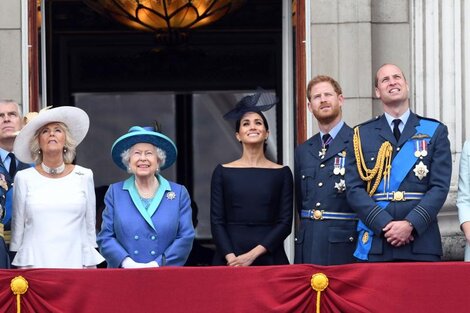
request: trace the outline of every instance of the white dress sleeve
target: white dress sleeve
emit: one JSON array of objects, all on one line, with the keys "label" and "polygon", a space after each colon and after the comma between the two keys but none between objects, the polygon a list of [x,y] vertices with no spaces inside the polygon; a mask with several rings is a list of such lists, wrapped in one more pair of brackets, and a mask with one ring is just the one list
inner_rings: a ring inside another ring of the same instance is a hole
[{"label": "white dress sleeve", "polygon": [[85,189],[86,193],[86,207],[85,218],[86,238],[83,238],[83,242],[86,242],[87,248],[86,246],[84,250],[83,265],[85,267],[93,266],[99,264],[105,260],[102,256],[95,248],[99,247],[98,246],[96,240],[96,202],[94,184],[93,177],[93,173],[89,168],[85,172],[86,174],[84,178]]},{"label": "white dress sleeve", "polygon": [[86,180],[86,196],[87,200],[86,215],[85,217],[86,221],[87,237],[89,243],[92,247],[97,248],[96,237],[96,200],[94,186],[93,176],[93,172],[90,170]]},{"label": "white dress sleeve", "polygon": [[11,236],[10,251],[18,251],[22,244],[26,218],[25,214],[27,187],[26,180],[23,174],[20,170],[15,176],[14,183],[13,198],[12,209],[11,232]]}]

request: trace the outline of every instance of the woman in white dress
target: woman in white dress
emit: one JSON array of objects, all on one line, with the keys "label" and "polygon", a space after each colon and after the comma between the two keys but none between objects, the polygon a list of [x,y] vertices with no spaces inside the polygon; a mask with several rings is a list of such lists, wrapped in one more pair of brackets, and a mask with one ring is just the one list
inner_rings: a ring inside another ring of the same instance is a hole
[{"label": "woman in white dress", "polygon": [[42,111],[22,129],[15,140],[14,151],[17,158],[26,163],[36,163],[34,167],[18,172],[14,181],[12,224],[12,235],[10,250],[16,253],[12,264],[20,268],[94,268],[105,259],[96,251],[95,217],[96,213],[93,174],[91,170],[71,163],[75,157],[77,145],[84,139],[89,127],[89,116],[82,110],[75,107],[59,107]]},{"label": "woman in white dress", "polygon": [[464,261],[470,261],[470,140],[467,140],[464,144],[461,155],[460,164],[459,176],[458,191],[457,203],[460,226],[464,233],[465,234],[466,242],[464,258]]}]

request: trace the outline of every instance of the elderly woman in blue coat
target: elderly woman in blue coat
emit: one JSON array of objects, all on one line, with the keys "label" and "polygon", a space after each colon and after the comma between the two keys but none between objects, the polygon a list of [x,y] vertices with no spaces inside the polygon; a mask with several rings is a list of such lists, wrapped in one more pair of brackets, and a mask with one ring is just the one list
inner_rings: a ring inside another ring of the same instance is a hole
[{"label": "elderly woman in blue coat", "polygon": [[106,193],[102,227],[97,239],[100,250],[110,267],[136,268],[184,265],[191,250],[195,234],[192,222],[191,201],[188,193],[185,187],[167,180],[159,172],[172,165],[176,161],[177,149],[171,139],[151,128],[134,126],[125,134],[116,140],[112,147],[112,159],[121,168],[132,174],[128,179],[111,185]]}]

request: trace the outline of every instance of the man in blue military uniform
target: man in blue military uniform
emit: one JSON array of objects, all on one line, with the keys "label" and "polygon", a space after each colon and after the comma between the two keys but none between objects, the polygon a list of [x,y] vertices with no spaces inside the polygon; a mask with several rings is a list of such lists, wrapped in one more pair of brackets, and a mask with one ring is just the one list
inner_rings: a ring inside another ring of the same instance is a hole
[{"label": "man in blue military uniform", "polygon": [[348,164],[351,168],[346,175],[347,195],[348,201],[360,218],[358,244],[355,254],[357,258],[366,261],[439,261],[442,254],[441,237],[436,217],[447,197],[451,177],[452,163],[447,127],[438,121],[419,116],[410,111],[408,95],[409,89],[406,79],[400,68],[392,64],[385,64],[378,69],[375,80],[375,94],[383,103],[384,115],[355,127],[353,143],[347,151],[356,157],[348,160]]},{"label": "man in blue military uniform", "polygon": [[295,256],[295,263],[309,263],[321,265],[329,265],[350,263],[355,261],[353,254],[356,244],[357,233],[356,228],[357,220],[356,215],[349,206],[346,200],[346,186],[344,176],[349,169],[345,166],[347,158],[354,157],[346,154],[346,149],[352,138],[352,129],[342,121],[342,106],[344,101],[340,85],[331,77],[322,75],[316,77],[310,81],[307,87],[308,107],[317,120],[320,131],[295,149],[295,177],[296,203],[300,219],[300,227],[296,237]]},{"label": "man in blue military uniform", "polygon": [[0,99],[0,189],[0,203],[1,207],[0,224],[0,268],[10,268],[10,261],[8,255],[8,245],[10,241],[11,233],[12,199],[13,188],[12,187],[14,177],[17,171],[24,169],[30,166],[17,160],[13,153],[13,145],[17,132],[20,131],[23,125],[23,120],[20,112],[18,103],[12,100],[4,99]]}]

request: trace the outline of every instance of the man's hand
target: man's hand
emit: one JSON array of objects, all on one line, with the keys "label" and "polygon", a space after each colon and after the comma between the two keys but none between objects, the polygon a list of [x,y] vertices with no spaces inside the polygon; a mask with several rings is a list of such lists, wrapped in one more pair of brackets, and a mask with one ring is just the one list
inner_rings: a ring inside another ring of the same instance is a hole
[{"label": "man's hand", "polygon": [[414,238],[412,235],[413,228],[409,222],[405,220],[399,221],[393,221],[389,223],[383,228],[384,236],[389,244],[395,247],[399,247],[403,245],[407,244],[414,240]]}]

